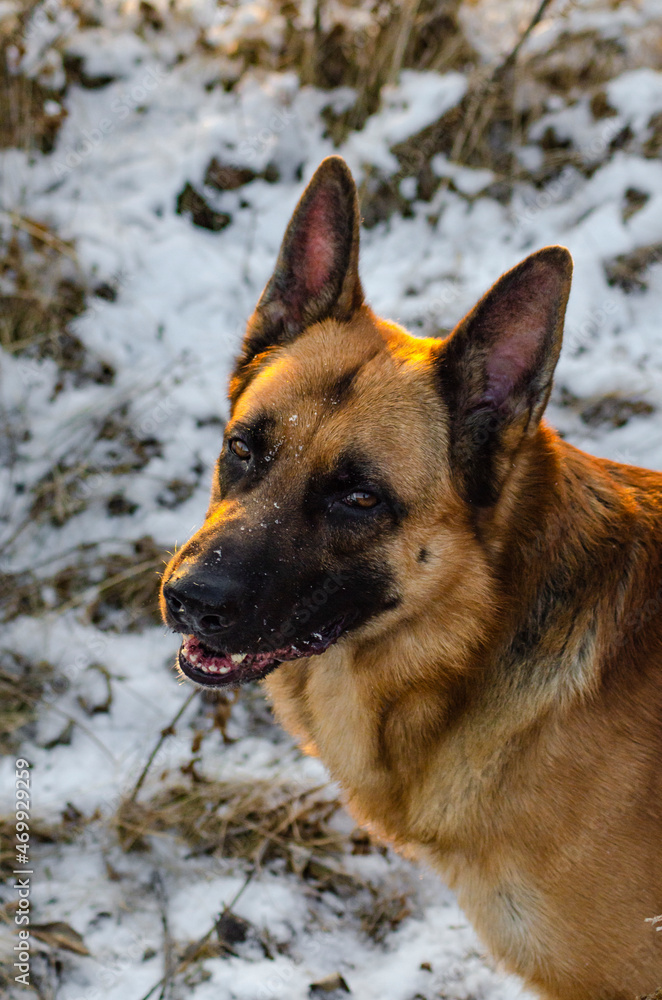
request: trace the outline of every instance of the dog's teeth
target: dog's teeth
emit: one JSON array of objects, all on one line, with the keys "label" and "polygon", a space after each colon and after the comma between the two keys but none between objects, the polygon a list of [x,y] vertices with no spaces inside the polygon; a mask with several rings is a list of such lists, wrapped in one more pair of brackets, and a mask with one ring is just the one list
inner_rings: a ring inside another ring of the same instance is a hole
[{"label": "dog's teeth", "polygon": [[231,660],[235,665],[241,663],[244,658],[246,654],[239,653],[237,654],[231,654]]},{"label": "dog's teeth", "polygon": [[231,668],[227,667],[220,667],[217,671],[221,674],[225,674],[229,672]]}]

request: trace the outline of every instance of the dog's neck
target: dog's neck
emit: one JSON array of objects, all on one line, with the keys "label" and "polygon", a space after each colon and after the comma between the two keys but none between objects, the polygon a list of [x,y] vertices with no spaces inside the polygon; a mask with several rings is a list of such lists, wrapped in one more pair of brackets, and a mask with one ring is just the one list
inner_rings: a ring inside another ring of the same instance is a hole
[{"label": "dog's neck", "polygon": [[[458,827],[470,829],[472,809],[512,755],[536,739],[547,714],[563,711],[593,694],[609,661],[604,650],[621,651],[622,622],[633,588],[630,572],[633,537],[632,489],[609,464],[590,459],[543,428],[537,435],[488,525],[487,513],[476,518],[476,547],[465,571],[475,574],[469,588],[441,591],[421,614],[384,634],[334,646],[317,661],[284,664],[266,682],[280,718],[311,752],[317,752],[347,792],[355,815],[389,837],[409,828],[414,842],[425,843],[426,836],[408,816],[409,787],[423,785],[433,758],[437,783],[446,771],[455,782],[439,795],[439,824],[430,835],[438,847],[446,800],[455,813],[448,819],[449,843]],[[490,591],[502,594],[500,606],[485,598]]]},{"label": "dog's neck", "polygon": [[[505,543],[493,567],[507,602],[502,641],[495,662],[509,670],[513,690],[536,684],[538,696],[546,686],[555,694],[570,697],[595,687],[611,661],[606,652],[623,639],[623,621],[633,598],[633,568],[636,562],[641,573],[641,562],[633,558],[641,536],[640,510],[646,499],[631,480],[622,481],[626,468],[588,456],[542,427],[527,458],[510,509]],[[529,671],[535,664],[535,681]]]},{"label": "dog's neck", "polygon": [[[393,690],[394,674],[401,677],[401,694],[408,688],[407,668],[397,669],[396,650],[417,660],[415,676],[420,683],[422,663],[426,663],[431,686],[452,689],[456,706],[482,690],[506,684],[510,701],[532,689],[538,706],[545,687],[551,696],[580,694],[596,682],[594,649],[597,643],[613,643],[619,636],[619,623],[627,607],[631,585],[628,573],[636,543],[632,485],[619,481],[618,467],[588,456],[559,439],[554,432],[542,426],[517,463],[496,507],[474,513],[473,547],[454,588],[449,586],[445,575],[424,613],[407,617],[401,625],[379,638],[371,636],[354,646],[354,661],[378,674],[380,664],[388,665],[388,687]],[[611,610],[597,635],[598,605],[606,602]]]}]

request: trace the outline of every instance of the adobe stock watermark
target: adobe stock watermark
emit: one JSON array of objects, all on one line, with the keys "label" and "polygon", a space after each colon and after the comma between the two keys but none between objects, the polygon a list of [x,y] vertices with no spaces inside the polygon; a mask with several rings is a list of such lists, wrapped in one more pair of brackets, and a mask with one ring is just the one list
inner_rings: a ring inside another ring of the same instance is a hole
[{"label": "adobe stock watermark", "polygon": [[[47,339],[37,343],[38,351],[37,356],[20,356],[17,360],[18,375],[25,390],[51,384],[56,376],[53,368],[48,362],[54,363],[56,370],[61,352],[61,335],[55,334]],[[121,291],[125,290],[135,279],[135,274],[127,272],[120,267],[101,283],[96,289],[104,288],[104,294],[95,291],[93,295],[91,288],[86,289],[85,307],[79,318],[86,321],[99,318],[105,310],[111,307]]]},{"label": "adobe stock watermark", "polygon": [[159,67],[154,66],[146,70],[136,83],[130,86],[124,94],[113,99],[110,106],[111,116],[101,119],[96,126],[89,129],[81,129],[76,140],[53,163],[52,168],[56,178],[60,179],[68,175],[96,150],[102,146],[108,137],[114,133],[118,123],[129,117],[146,99],[148,94],[158,89],[167,78],[167,74]]},{"label": "adobe stock watermark", "polygon": [[[106,466],[99,464],[90,464],[85,466],[70,487],[68,504],[64,503],[64,510],[76,510],[80,504],[104,496],[104,489],[116,481],[116,469],[112,466]],[[128,425],[138,440],[147,440],[153,438],[157,430],[163,429],[163,425],[181,413],[181,409],[176,403],[171,393],[160,399],[148,412],[143,414],[135,425]]]},{"label": "adobe stock watermark", "polygon": [[592,307],[584,316],[580,322],[564,331],[564,350],[576,353],[586,346],[589,341],[595,338],[608,319],[616,310],[616,302],[612,299],[606,299],[601,305]]},{"label": "adobe stock watermark", "polygon": [[16,971],[13,979],[22,986],[30,986],[30,957],[31,939],[29,930],[31,909],[30,905],[31,877],[34,873],[30,859],[30,831],[31,790],[30,763],[24,758],[18,758],[15,763],[15,853],[13,874],[16,878],[13,887],[17,894],[17,908],[14,919],[17,929],[17,941],[13,948],[13,967]]},{"label": "adobe stock watermark", "polygon": [[241,142],[238,151],[241,157],[250,163],[254,161],[270,144],[277,135],[289,127],[298,117],[297,113],[283,106],[270,117],[266,125],[252,135]]}]

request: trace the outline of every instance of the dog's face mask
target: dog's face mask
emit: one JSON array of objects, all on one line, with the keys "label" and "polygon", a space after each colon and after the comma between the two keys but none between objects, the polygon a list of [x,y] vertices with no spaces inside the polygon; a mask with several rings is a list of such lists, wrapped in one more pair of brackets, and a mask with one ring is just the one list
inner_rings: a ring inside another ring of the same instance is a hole
[{"label": "dog's face mask", "polygon": [[358,272],[358,206],[355,185],[342,159],[333,156],[322,163],[299,203],[284,238],[277,265],[251,319],[230,387],[232,408],[214,478],[211,502],[204,525],[174,557],[164,573],[162,604],[165,623],[185,635],[179,659],[180,669],[192,679],[207,686],[235,685],[263,676],[284,661],[321,653],[337,641],[368,641],[447,593],[472,571],[475,512],[495,508],[523,443],[535,434],[548,396],[559,349],[570,276],[570,255],[559,247],[541,251],[504,276],[445,341],[417,339],[376,317],[364,303]]}]

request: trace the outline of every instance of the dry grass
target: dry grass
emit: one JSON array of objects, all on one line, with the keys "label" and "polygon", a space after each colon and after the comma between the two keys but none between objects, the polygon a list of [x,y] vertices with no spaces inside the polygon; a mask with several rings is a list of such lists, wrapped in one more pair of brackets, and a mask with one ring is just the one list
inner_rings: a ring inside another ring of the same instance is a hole
[{"label": "dry grass", "polygon": [[[497,200],[508,201],[516,184],[523,181],[542,188],[570,166],[589,176],[603,163],[608,161],[617,149],[634,146],[648,158],[658,158],[662,147],[662,115],[652,115],[646,141],[638,143],[627,128],[603,141],[601,153],[576,147],[568,140],[559,141],[550,129],[539,143],[544,155],[541,166],[533,172],[523,169],[514,154],[517,147],[527,142],[528,129],[547,111],[549,100],[561,98],[569,103],[588,96],[595,121],[612,116],[616,113],[608,104],[603,85],[624,71],[642,65],[640,46],[632,42],[607,40],[596,30],[564,31],[546,52],[530,54],[522,45],[538,17],[549,16],[544,0],[509,54],[497,66],[480,65],[465,54],[461,63],[469,84],[466,95],[460,103],[418,133],[392,147],[400,167],[392,176],[375,170],[367,174],[361,193],[362,210],[367,228],[390,217],[395,211],[406,216],[412,213],[411,200],[429,201],[443,182],[434,173],[430,164],[435,155],[444,154],[451,162],[493,171],[495,179],[488,193]],[[415,195],[410,199],[403,196],[400,185],[404,178],[416,179]],[[624,207],[624,214],[638,210],[636,200]],[[557,11],[550,16],[556,18],[562,15]]]},{"label": "dry grass", "polygon": [[[218,74],[217,83],[230,90],[250,68],[296,72],[303,83],[330,90],[342,86],[354,87],[356,98],[351,108],[338,116],[329,111],[327,122],[330,136],[338,143],[353,129],[362,127],[367,117],[377,109],[383,84],[395,82],[402,68],[433,69],[439,71],[464,68],[475,61],[475,54],[462,32],[458,17],[461,0],[346,0],[331,4],[316,0],[311,21],[307,15],[308,6],[297,0],[271,0],[265,20],[245,28],[238,38],[233,32],[229,43],[211,33],[203,33],[199,42],[202,52],[213,61]],[[187,11],[174,5],[170,10],[161,12],[157,23],[140,25],[140,30],[173,31]],[[150,6],[142,3],[141,10]]]},{"label": "dry grass", "polygon": [[[378,109],[384,84],[396,82],[403,68],[432,69],[442,72],[452,69],[465,69],[475,61],[475,54],[463,34],[458,20],[459,0],[405,0],[404,1],[361,6],[369,15],[361,28],[349,22],[326,23],[318,2],[318,16],[306,50],[295,62],[301,69],[302,80],[323,88],[350,86],[356,91],[356,100],[348,110],[337,116],[327,112],[328,132],[337,144],[352,130],[361,128],[369,115]],[[348,11],[360,5],[347,3],[345,7]]]},{"label": "dry grass", "polygon": [[153,837],[173,836],[190,848],[191,855],[233,859],[248,866],[249,872],[280,861],[277,871],[285,870],[304,880],[317,893],[331,892],[352,902],[361,931],[378,944],[412,912],[405,891],[395,891],[391,885],[364,879],[351,871],[343,860],[355,853],[385,852],[385,848],[363,831],[355,831],[348,836],[334,828],[333,818],[341,808],[340,801],[325,794],[325,785],[305,790],[281,781],[211,781],[196,773],[195,758],[182,771],[188,780],[164,789],[145,802],[139,802],[134,795],[125,799],[116,814],[114,822],[120,844],[125,851],[148,851]]},{"label": "dry grass", "polygon": [[31,570],[13,574],[0,574],[0,588],[8,596],[3,602],[0,621],[8,622],[22,615],[38,616],[47,612],[61,614],[74,608],[85,608],[89,620],[103,631],[137,631],[160,622],[158,599],[161,572],[168,558],[168,553],[156,544],[150,536],[144,536],[132,543],[128,551],[99,555],[95,546],[80,545],[74,552],[74,560],[50,575]]},{"label": "dry grass", "polygon": [[640,247],[629,253],[618,256],[607,263],[605,268],[608,284],[620,286],[625,292],[644,291],[648,288],[647,273],[651,267],[662,263],[662,243],[658,243]]},{"label": "dry grass", "polygon": [[105,559],[104,578],[101,584],[95,587],[95,594],[87,608],[90,621],[103,631],[136,632],[150,626],[162,624],[158,600],[161,575],[169,555],[147,535],[133,544],[133,551],[130,555],[114,554]]},{"label": "dry grass", "polygon": [[149,838],[156,835],[171,834],[190,846],[194,854],[241,859],[260,865],[278,858],[286,861],[289,870],[303,872],[314,858],[341,854],[348,841],[329,824],[341,804],[322,795],[322,788],[303,790],[290,785],[265,781],[238,782],[234,781],[222,782],[206,780],[198,775],[192,762],[187,781],[165,789],[146,802],[125,801],[117,812],[115,823],[121,845],[126,850],[146,849]]},{"label": "dry grass", "polygon": [[6,649],[0,649],[0,754],[8,754],[16,752],[21,741],[28,735],[30,725],[35,719],[39,701],[42,697],[47,683],[54,679],[53,667],[46,661],[33,662],[18,654]]},{"label": "dry grass", "polygon": [[612,427],[617,428],[625,426],[632,417],[641,416],[648,416],[655,412],[654,406],[643,400],[634,400],[622,397],[615,394],[609,394],[583,407],[580,412],[580,416],[584,423],[590,426],[598,426],[607,424]]},{"label": "dry grass", "polygon": [[[137,434],[128,417],[128,413],[124,412],[121,421],[109,418],[94,430],[94,421],[90,420],[90,433],[86,445],[75,455],[73,447],[66,460],[58,461],[39,481],[33,489],[33,499],[29,514],[33,522],[47,518],[53,527],[60,527],[74,515],[85,508],[92,497],[99,492],[104,493],[110,491],[107,501],[107,511],[112,517],[133,512],[127,508],[128,501],[120,499],[123,495],[114,487],[111,477],[119,477],[137,473],[143,469],[153,457],[160,455],[160,443],[155,437]],[[105,441],[113,441],[113,447],[95,447]]]},{"label": "dry grass", "polygon": [[382,944],[388,935],[398,927],[401,922],[411,915],[412,911],[411,900],[405,892],[399,892],[387,891],[377,886],[370,886],[371,891],[369,903],[358,912],[362,932],[378,944]]},{"label": "dry grass", "polygon": [[[81,372],[85,367],[85,351],[80,341],[70,330],[71,320],[82,312],[85,306],[85,293],[78,275],[73,248],[59,239],[48,227],[33,219],[11,214],[2,221],[6,227],[0,247],[0,345],[6,351],[36,359],[52,358],[62,372]],[[38,80],[27,76],[17,69],[25,48],[24,35],[34,3],[23,2],[14,16],[5,18],[0,23],[0,148],[12,148],[47,153],[52,151],[64,113],[49,115],[46,111],[47,103],[60,96]],[[95,374],[103,377],[100,368]]]},{"label": "dry grass", "polygon": [[[273,2],[273,16],[282,27],[280,44],[275,46],[268,31],[239,41],[231,53],[236,80],[250,66],[267,66],[274,69],[295,69],[303,82],[329,89],[340,86],[353,87],[356,97],[349,108],[337,112],[331,104],[323,111],[328,135],[338,146],[352,130],[361,129],[369,115],[378,110],[384,85],[396,81],[402,69],[460,70],[468,75],[469,89],[461,104],[392,150],[401,164],[393,176],[375,170],[367,173],[361,193],[362,210],[367,228],[390,217],[394,213],[411,214],[411,200],[401,194],[400,181],[412,177],[416,179],[415,200],[430,200],[441,183],[431,169],[431,159],[440,152],[456,163],[493,170],[497,178],[490,194],[507,201],[515,183],[523,179],[543,186],[569,164],[589,173],[599,165],[568,144],[557,145],[551,135],[542,144],[546,156],[535,176],[520,168],[513,151],[525,140],[529,127],[547,110],[548,99],[562,97],[570,102],[588,93],[596,119],[613,111],[599,108],[605,82],[638,64],[635,41],[606,41],[596,30],[563,31],[546,52],[529,54],[522,45],[540,18],[549,16],[549,0],[541,0],[514,48],[498,65],[482,65],[465,36],[459,16],[461,0],[411,0],[375,3],[347,0],[331,7],[318,2],[313,27],[302,31],[299,3]],[[661,129],[659,120],[652,123],[644,154],[653,157],[659,155]],[[607,144],[603,159],[607,159],[615,147]],[[618,136],[614,141],[627,143],[627,136]],[[551,16],[558,19],[563,13],[556,11]]]},{"label": "dry grass", "polygon": [[64,113],[48,115],[45,110],[45,102],[60,96],[42,82],[16,71],[17,64],[24,49],[24,32],[30,13],[37,4],[25,0],[18,5],[18,11],[11,17],[4,18],[0,23],[0,148],[17,148],[29,150],[35,149],[47,154],[52,150]]},{"label": "dry grass", "polygon": [[[77,264],[74,247],[61,240],[44,222],[9,212],[2,220],[4,228],[0,245],[0,345],[6,352],[36,360],[52,359],[62,374],[55,391],[60,391],[69,379],[78,385],[91,381],[105,383],[112,381],[115,373],[107,363],[89,358],[81,341],[72,331],[71,322],[85,310],[88,291]],[[45,69],[37,79],[20,71],[20,61],[25,49],[25,34],[36,4],[33,0],[23,0],[14,15],[0,20],[0,149],[11,148],[49,153],[53,150],[59,128],[67,114],[61,104],[62,92],[49,88]]]},{"label": "dry grass", "polygon": [[112,382],[115,372],[106,362],[89,357],[82,343],[71,329],[72,320],[83,313],[86,307],[87,290],[79,273],[72,245],[61,241],[51,229],[36,220],[14,214],[10,216],[9,235],[0,251],[0,346],[9,353],[38,361],[49,359],[55,362],[60,374],[54,392],[59,392],[70,382],[77,386],[90,382],[105,384]]}]

